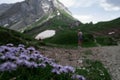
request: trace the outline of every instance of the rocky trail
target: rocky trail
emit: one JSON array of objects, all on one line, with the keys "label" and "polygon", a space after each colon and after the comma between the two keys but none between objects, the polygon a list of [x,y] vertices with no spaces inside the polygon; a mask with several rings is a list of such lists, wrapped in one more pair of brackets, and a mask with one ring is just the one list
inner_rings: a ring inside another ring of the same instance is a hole
[{"label": "rocky trail", "polygon": [[111,76],[112,76],[112,80],[120,80],[120,46],[108,46],[106,47],[100,47],[86,48],[70,49],[57,48],[43,47],[41,51],[43,55],[47,56],[47,57],[55,59],[58,63],[64,65],[68,65],[76,67],[82,66],[83,64],[83,60],[86,59],[97,60],[101,61],[108,70]]}]

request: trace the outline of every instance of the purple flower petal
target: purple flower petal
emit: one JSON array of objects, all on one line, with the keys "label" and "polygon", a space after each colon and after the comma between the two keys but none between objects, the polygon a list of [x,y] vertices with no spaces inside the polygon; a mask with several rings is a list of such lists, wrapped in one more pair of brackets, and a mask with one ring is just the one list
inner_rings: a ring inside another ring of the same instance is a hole
[{"label": "purple flower petal", "polygon": [[6,62],[0,65],[0,71],[9,71],[16,70],[17,66],[17,65],[11,62]]}]

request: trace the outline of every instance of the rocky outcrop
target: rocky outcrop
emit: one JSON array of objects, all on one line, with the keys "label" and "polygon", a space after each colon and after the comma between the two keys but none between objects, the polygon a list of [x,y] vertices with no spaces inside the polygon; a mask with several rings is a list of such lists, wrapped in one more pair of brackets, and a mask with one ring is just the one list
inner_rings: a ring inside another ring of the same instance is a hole
[{"label": "rocky outcrop", "polygon": [[54,14],[58,14],[59,16],[60,12],[59,14],[59,10],[64,10],[66,13],[71,14],[67,8],[61,3],[57,0],[25,0],[25,1],[13,4],[14,5],[10,6],[10,8],[5,11],[2,12],[4,13],[0,14],[0,25],[6,27],[7,27],[14,30],[21,30],[25,28],[25,26],[26,26],[30,25],[35,22],[39,19],[39,20],[44,16],[48,16]]},{"label": "rocky outcrop", "polygon": [[0,7],[0,15],[10,8],[12,5],[13,4],[1,4]]}]

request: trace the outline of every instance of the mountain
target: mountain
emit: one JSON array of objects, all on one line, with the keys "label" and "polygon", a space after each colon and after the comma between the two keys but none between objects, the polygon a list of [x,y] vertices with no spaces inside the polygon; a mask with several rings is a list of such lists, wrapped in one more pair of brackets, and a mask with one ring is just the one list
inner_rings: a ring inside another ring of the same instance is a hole
[{"label": "mountain", "polygon": [[[73,29],[78,29],[79,27],[82,31],[91,33],[92,32],[100,33],[102,35],[103,35],[107,34],[107,36],[109,32],[111,32],[115,31],[117,35],[119,33],[120,29],[120,17],[117,18],[109,21],[105,21],[99,22],[95,24],[91,23],[93,22],[89,23],[83,24],[78,27],[77,27]],[[93,33],[93,34],[94,34],[95,33]],[[98,35],[99,35],[99,34],[98,34]]]},{"label": "mountain", "polygon": [[13,4],[1,4],[0,7],[0,15],[10,8],[12,5]]},{"label": "mountain", "polygon": [[[65,29],[65,28],[61,30],[62,29],[57,30],[57,34],[51,38],[45,39],[44,41],[48,43],[56,44],[61,45],[68,45],[77,46],[77,30],[80,29],[83,33],[83,45],[81,46],[85,47],[102,46],[119,45],[120,43],[120,17],[109,21],[102,22],[99,22],[95,24],[91,23],[93,22],[89,23],[83,24],[79,26],[67,29]],[[34,33],[34,30],[30,31]],[[37,32],[37,29],[36,30]]]},{"label": "mountain", "polygon": [[[57,16],[62,16],[60,15],[64,16],[65,14],[69,16],[68,18],[67,16],[67,20],[69,19],[71,21],[78,21],[71,16],[71,12],[61,3],[57,0],[25,0],[25,1],[13,4],[10,8],[3,12],[0,16],[0,25],[11,29],[24,32],[27,29],[31,29],[37,26],[37,27],[43,24],[44,23],[45,23],[51,19],[52,19]],[[65,22],[67,21],[65,20],[64,20]],[[36,25],[33,25],[34,24]]]},{"label": "mountain", "polygon": [[[120,38],[119,35],[120,37],[120,17],[109,21],[103,22],[99,22],[96,24],[92,26],[94,27],[91,27],[91,31],[93,31],[97,34],[95,35],[103,35],[114,36],[116,38]],[[90,30],[90,29],[89,28],[89,30]]]}]

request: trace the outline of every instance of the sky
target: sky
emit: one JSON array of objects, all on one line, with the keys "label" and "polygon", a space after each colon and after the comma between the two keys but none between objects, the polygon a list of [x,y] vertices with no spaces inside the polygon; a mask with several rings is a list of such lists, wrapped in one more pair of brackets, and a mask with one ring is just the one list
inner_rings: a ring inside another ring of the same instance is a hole
[{"label": "sky", "polygon": [[[71,11],[73,16],[79,20],[84,23],[88,23],[91,22],[96,23],[102,21],[107,21],[120,17],[120,0],[58,0],[61,2]],[[0,4],[3,3],[13,3],[22,1],[24,0],[0,0]]]}]

